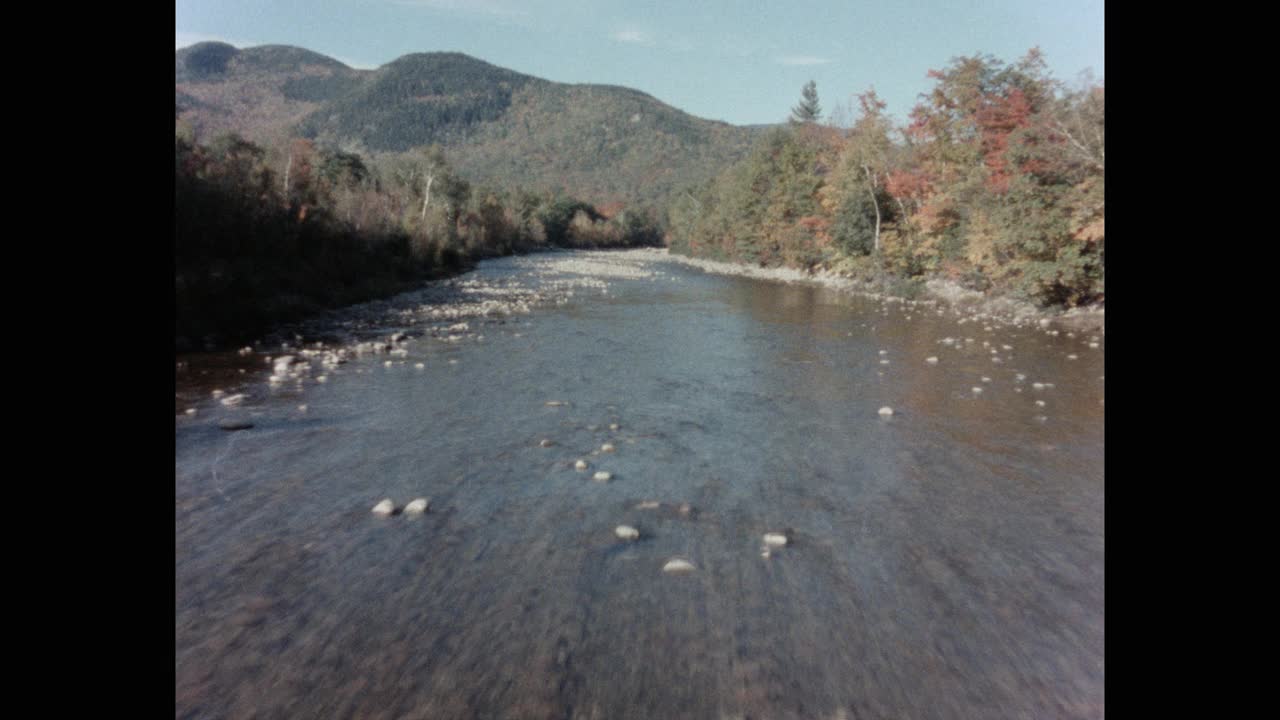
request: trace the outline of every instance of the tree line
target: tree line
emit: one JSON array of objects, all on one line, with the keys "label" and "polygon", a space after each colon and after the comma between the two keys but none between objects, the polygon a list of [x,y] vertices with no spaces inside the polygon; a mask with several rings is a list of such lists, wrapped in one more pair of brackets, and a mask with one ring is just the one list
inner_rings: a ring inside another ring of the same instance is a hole
[{"label": "tree line", "polygon": [[370,158],[296,137],[267,148],[230,133],[201,144],[180,121],[175,132],[175,281],[178,346],[188,348],[244,342],[280,322],[296,320],[318,310],[358,302],[408,289],[423,279],[458,273],[479,259],[552,247],[583,248],[661,245],[663,232],[650,212],[616,206],[601,209],[561,193],[505,190],[470,183],[453,169],[438,145],[411,153]]},{"label": "tree line", "polygon": [[788,124],[763,137],[748,156],[703,185],[680,192],[669,206],[670,247],[675,252],[741,262],[834,270],[869,279],[892,280],[909,289],[929,277],[947,277],[973,289],[1004,293],[1049,306],[1070,306],[1099,301],[1104,297],[1105,122],[1103,85],[1087,80],[1072,89],[1049,76],[1042,54],[1036,48],[1011,66],[989,55],[955,58],[944,70],[929,72],[936,84],[913,109],[905,126],[895,126],[873,89],[859,95],[856,116],[848,127],[822,123],[815,83],[807,84]]}]

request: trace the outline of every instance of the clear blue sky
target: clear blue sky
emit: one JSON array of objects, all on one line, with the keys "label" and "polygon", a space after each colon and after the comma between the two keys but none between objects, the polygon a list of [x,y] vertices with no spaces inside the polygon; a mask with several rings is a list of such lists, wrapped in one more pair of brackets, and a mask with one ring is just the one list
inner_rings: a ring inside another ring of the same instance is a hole
[{"label": "clear blue sky", "polygon": [[1053,75],[1070,83],[1087,67],[1100,79],[1105,74],[1103,0],[790,0],[774,2],[739,0],[204,0],[176,0],[176,48],[204,40],[221,40],[240,47],[264,44],[296,45],[325,54],[356,67],[373,68],[410,52],[459,51],[509,69],[558,82],[613,84],[634,87],[695,115],[742,125],[784,121],[806,81],[814,79],[826,113],[872,85],[889,104],[888,111],[900,121],[932,82],[924,77],[929,69],[944,67],[952,57],[983,52],[1012,63],[1034,45],[1043,49]]}]

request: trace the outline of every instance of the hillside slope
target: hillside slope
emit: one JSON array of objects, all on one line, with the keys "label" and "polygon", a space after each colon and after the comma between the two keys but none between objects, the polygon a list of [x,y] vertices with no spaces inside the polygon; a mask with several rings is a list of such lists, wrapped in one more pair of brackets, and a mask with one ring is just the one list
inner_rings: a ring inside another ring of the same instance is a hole
[{"label": "hillside slope", "polygon": [[267,46],[239,49],[220,43],[202,43],[177,51],[175,59],[176,110],[202,137],[231,130],[257,142],[272,144],[294,134],[365,155],[400,154],[431,143],[443,146],[452,162],[475,182],[545,191],[560,189],[596,203],[663,203],[674,188],[706,179],[744,155],[758,131],[694,117],[641,92],[618,86],[561,84],[514,72],[459,53],[419,53],[404,56],[374,71],[354,70],[331,58],[301,48]]}]

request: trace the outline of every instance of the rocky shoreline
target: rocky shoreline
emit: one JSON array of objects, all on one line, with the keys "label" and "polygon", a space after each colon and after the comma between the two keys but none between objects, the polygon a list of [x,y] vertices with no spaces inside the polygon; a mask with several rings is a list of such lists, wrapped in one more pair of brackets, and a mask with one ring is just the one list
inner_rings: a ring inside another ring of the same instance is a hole
[{"label": "rocky shoreline", "polygon": [[967,289],[954,282],[938,278],[928,280],[925,284],[926,299],[912,300],[886,292],[882,284],[871,281],[861,281],[826,270],[811,272],[793,268],[779,267],[764,268],[745,264],[709,260],[671,253],[666,249],[645,249],[636,252],[652,253],[655,258],[669,259],[715,274],[730,275],[781,282],[811,284],[891,302],[904,302],[916,304],[944,304],[959,313],[976,319],[991,320],[1017,325],[1037,324],[1042,327],[1087,332],[1105,333],[1105,311],[1102,304],[1059,312],[1044,309],[1027,302],[1005,297],[992,297],[980,292]]}]

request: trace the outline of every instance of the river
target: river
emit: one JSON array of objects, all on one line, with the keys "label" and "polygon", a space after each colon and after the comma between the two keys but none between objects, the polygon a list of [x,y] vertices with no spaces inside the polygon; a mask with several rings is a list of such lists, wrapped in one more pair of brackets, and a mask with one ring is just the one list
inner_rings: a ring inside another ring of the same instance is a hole
[{"label": "river", "polygon": [[[819,287],[709,274],[646,251],[548,253],[486,261],[474,272],[398,298],[329,314],[297,330],[301,337],[247,351],[179,357],[175,422],[176,718],[1098,718],[1104,715],[1104,337],[968,317],[942,307],[861,297]],[[345,363],[291,368],[296,377],[268,382],[277,355],[345,350]],[[400,507],[416,497],[430,498],[428,513],[377,516],[370,509],[385,497]],[[356,344],[408,332],[395,353],[352,351]],[[689,562],[691,572],[663,572],[673,557]],[[762,545],[770,531],[786,535],[785,547]],[[635,542],[614,535],[619,524],[639,530]],[[222,429],[228,419],[253,424],[243,431]]]}]

